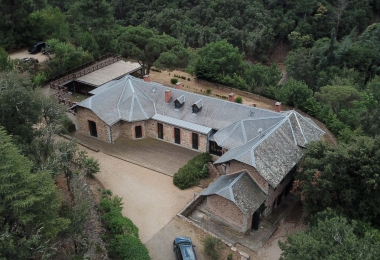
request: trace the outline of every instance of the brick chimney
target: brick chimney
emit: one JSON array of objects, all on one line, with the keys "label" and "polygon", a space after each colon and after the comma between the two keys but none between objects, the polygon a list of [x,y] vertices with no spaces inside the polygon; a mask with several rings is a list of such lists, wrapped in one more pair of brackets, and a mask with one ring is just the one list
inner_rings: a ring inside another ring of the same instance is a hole
[{"label": "brick chimney", "polygon": [[150,77],[148,73],[147,75],[145,75],[143,76],[143,80],[146,82],[150,82]]},{"label": "brick chimney", "polygon": [[165,102],[168,103],[170,102],[171,96],[171,90],[165,90]]},{"label": "brick chimney", "polygon": [[181,82],[177,82],[175,85],[175,89],[182,89],[183,87],[183,83]]},{"label": "brick chimney", "polygon": [[235,98],[235,93],[230,93],[228,97],[228,101],[234,102]]},{"label": "brick chimney", "polygon": [[275,105],[275,111],[277,112],[281,112],[281,102],[276,102]]}]

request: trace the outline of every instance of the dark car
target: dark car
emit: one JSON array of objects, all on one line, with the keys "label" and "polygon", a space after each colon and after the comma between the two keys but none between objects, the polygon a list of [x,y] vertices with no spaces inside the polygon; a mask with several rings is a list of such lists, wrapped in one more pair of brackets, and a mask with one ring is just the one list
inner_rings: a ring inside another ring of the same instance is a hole
[{"label": "dark car", "polygon": [[46,43],[44,42],[38,42],[36,43],[31,45],[31,46],[28,50],[29,53],[31,54],[35,54],[41,52],[42,49],[46,47]]},{"label": "dark car", "polygon": [[186,237],[178,237],[174,239],[173,244],[173,251],[175,252],[176,258],[178,260],[195,260],[197,259],[195,254],[194,247],[190,238]]}]

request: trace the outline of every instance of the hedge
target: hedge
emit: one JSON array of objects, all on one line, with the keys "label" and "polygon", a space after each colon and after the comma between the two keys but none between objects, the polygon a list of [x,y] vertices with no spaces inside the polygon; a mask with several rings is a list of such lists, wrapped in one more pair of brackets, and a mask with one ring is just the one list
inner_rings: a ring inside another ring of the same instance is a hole
[{"label": "hedge", "polygon": [[109,197],[105,194],[101,201],[99,206],[102,211],[102,220],[108,230],[109,248],[109,256],[119,259],[129,260],[130,259],[148,260],[150,259],[148,250],[140,240],[138,234],[138,229],[129,218],[124,217],[121,212],[122,208],[122,202],[120,197],[116,196],[112,198]]},{"label": "hedge", "polygon": [[173,182],[178,188],[182,189],[186,189],[198,184],[201,179],[206,177],[209,175],[207,163],[213,160],[210,154],[206,153],[202,153],[188,161],[188,163],[179,169],[175,174],[173,178]]}]

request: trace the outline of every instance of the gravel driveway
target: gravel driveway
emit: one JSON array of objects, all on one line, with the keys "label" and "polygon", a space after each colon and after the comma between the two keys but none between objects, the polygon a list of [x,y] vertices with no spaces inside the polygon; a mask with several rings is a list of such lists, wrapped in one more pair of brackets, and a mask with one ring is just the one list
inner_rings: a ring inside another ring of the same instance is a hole
[{"label": "gravel driveway", "polygon": [[123,198],[124,206],[122,211],[123,215],[131,219],[138,228],[141,241],[144,243],[150,239],[160,230],[194,197],[194,193],[199,193],[202,189],[197,187],[183,191],[174,186],[172,182],[172,177],[159,173],[137,165],[121,160],[100,152],[95,152],[82,147],[82,149],[87,150],[88,154],[99,160],[101,172],[96,175],[100,182],[108,189],[112,190],[113,194]]}]

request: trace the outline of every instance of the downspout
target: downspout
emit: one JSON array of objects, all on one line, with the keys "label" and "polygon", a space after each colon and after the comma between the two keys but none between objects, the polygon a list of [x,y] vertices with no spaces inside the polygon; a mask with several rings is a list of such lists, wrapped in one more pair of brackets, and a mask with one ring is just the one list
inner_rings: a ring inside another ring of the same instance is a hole
[{"label": "downspout", "polygon": [[108,125],[107,124],[107,129],[108,135],[109,143],[113,143],[112,136],[112,128]]}]

